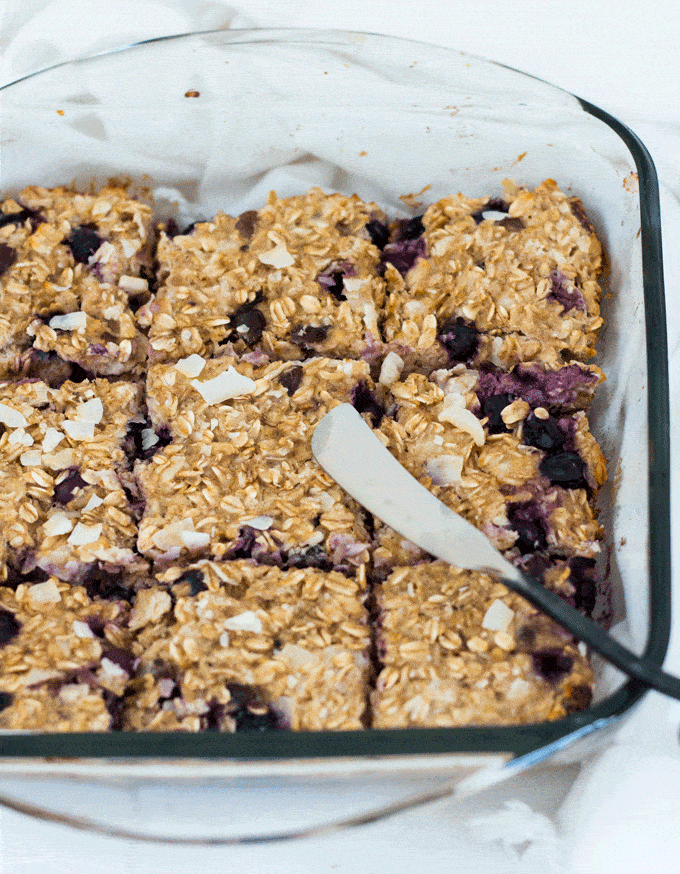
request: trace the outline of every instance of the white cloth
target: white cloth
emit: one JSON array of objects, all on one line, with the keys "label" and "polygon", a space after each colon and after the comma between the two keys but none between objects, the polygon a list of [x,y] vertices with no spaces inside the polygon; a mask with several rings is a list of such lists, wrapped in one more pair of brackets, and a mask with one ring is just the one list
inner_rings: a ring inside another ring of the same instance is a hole
[{"label": "white cloth", "polygon": [[[660,874],[680,870],[680,743],[680,705],[651,694],[606,750],[582,765],[522,777],[460,807],[449,800],[347,833],[301,842],[221,849],[149,846],[88,835],[1,811],[0,874],[40,871],[57,874],[79,870],[97,874],[114,871],[150,874],[228,870],[282,874],[346,874],[438,872],[552,874]],[[543,78],[597,104],[630,125],[649,147],[662,179],[662,208],[671,359],[672,453],[680,459],[680,270],[674,258],[680,227],[680,12],[675,0],[647,4],[637,0],[574,0],[569,4],[552,0],[464,0],[448,5],[440,0],[342,0],[245,0],[201,2],[162,0],[9,0],[0,29],[0,83],[49,64],[154,36],[212,28],[267,26],[333,27],[385,33],[446,45],[493,59]],[[666,667],[680,672],[679,614]],[[675,531],[680,532],[678,475],[673,478]],[[168,816],[181,803],[176,794],[168,796]],[[675,572],[680,566],[678,537],[672,549]]]}]

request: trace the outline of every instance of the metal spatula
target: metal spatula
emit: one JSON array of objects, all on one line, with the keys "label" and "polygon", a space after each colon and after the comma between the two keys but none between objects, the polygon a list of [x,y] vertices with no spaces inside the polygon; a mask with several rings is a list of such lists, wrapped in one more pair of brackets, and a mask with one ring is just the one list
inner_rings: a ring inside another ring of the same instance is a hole
[{"label": "metal spatula", "polygon": [[536,580],[524,575],[501,555],[484,535],[441,502],[407,472],[389,452],[351,404],[344,404],[335,408],[324,417],[313,434],[312,451],[317,461],[347,493],[386,524],[429,553],[459,568],[486,571],[499,575],[508,587],[525,598],[630,677],[673,698],[680,699],[680,680],[665,673],[653,662],[637,655],[616,641],[604,630]]}]

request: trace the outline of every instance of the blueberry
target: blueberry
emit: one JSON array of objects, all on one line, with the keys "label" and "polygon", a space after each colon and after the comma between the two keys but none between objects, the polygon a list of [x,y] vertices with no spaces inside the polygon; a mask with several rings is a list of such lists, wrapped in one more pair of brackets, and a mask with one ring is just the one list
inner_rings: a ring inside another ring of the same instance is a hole
[{"label": "blueberry", "polygon": [[484,207],[484,211],[508,212],[509,206],[503,199],[489,199]]},{"label": "blueberry", "polygon": [[577,198],[572,198],[569,202],[570,209],[572,213],[587,232],[591,234],[595,234],[595,230],[591,222],[585,212],[582,202]]},{"label": "blueberry", "polygon": [[16,250],[3,243],[0,246],[0,275],[2,275],[15,263],[17,256]]},{"label": "blueberry", "polygon": [[577,287],[569,288],[566,277],[558,271],[554,271],[550,274],[551,288],[548,297],[558,302],[566,312],[572,309],[581,310],[585,312],[587,308],[585,301],[581,292]]},{"label": "blueberry", "polygon": [[225,708],[235,721],[237,731],[247,730],[254,731],[261,731],[275,730],[279,728],[279,720],[274,712],[260,700],[257,690],[251,687],[240,684],[228,684],[227,687],[230,693],[231,699]]},{"label": "blueberry", "polygon": [[381,259],[381,269],[383,273],[387,263],[392,264],[399,272],[403,277],[414,265],[418,259],[425,257],[426,253],[426,245],[423,236],[416,239],[406,239],[399,242],[389,243],[384,247]]},{"label": "blueberry", "polygon": [[236,723],[236,731],[256,731],[261,732],[275,730],[279,728],[278,720],[275,714],[269,708],[264,712],[253,712],[248,709],[239,709],[231,714]]},{"label": "blueberry", "polygon": [[417,240],[425,231],[422,215],[406,220],[399,220],[397,224],[397,229],[395,238],[395,242],[403,242],[409,240]]},{"label": "blueberry", "polygon": [[334,262],[317,275],[316,280],[321,286],[339,302],[346,299],[343,281],[345,277],[350,277],[355,275],[355,270],[352,264],[348,262]]},{"label": "blueberry", "polygon": [[225,711],[225,705],[219,703],[216,699],[212,699],[208,705],[208,711],[203,716],[201,720],[202,725],[201,727],[208,731],[220,731],[222,727]]},{"label": "blueberry", "polygon": [[546,452],[553,452],[563,449],[565,436],[558,422],[553,418],[539,419],[532,415],[525,420],[522,427],[522,439],[525,444],[542,450]]},{"label": "blueberry", "polygon": [[235,227],[245,241],[249,241],[253,236],[258,219],[258,212],[255,210],[249,210],[240,214],[236,222]]},{"label": "blueberry", "polygon": [[102,696],[107,710],[111,716],[111,720],[109,728],[113,731],[120,731],[122,727],[125,710],[125,700],[123,696],[119,696],[106,689],[102,689]]},{"label": "blueberry", "polygon": [[20,630],[21,625],[12,612],[0,608],[0,646],[4,646],[17,636]]},{"label": "blueberry", "polygon": [[304,347],[323,343],[327,336],[328,330],[327,326],[298,325],[293,328],[290,335],[291,342]]},{"label": "blueberry", "polygon": [[459,317],[444,324],[438,336],[439,342],[444,346],[452,363],[458,363],[469,362],[477,352],[479,344],[479,336],[476,326],[463,318]]},{"label": "blueberry", "polygon": [[524,554],[535,552],[544,549],[547,544],[547,535],[540,508],[537,504],[530,502],[511,504],[507,513],[511,528],[517,533],[518,537],[514,545]]},{"label": "blueberry", "polygon": [[583,685],[577,685],[570,690],[568,698],[564,702],[565,708],[568,714],[582,711],[588,708],[592,699],[592,691],[589,686]]},{"label": "blueberry", "polygon": [[256,530],[248,526],[244,526],[240,531],[239,536],[234,542],[226,556],[229,560],[244,559],[251,558],[253,550],[257,543],[257,534]]},{"label": "blueberry", "polygon": [[77,468],[73,467],[68,469],[67,476],[54,486],[54,503],[64,506],[70,502],[75,496],[76,491],[85,487],[89,484],[81,477]]},{"label": "blueberry", "polygon": [[522,219],[518,217],[509,217],[500,220],[496,223],[501,226],[506,230],[513,232],[521,231],[525,226],[525,225]]},{"label": "blueberry", "polygon": [[315,568],[326,572],[333,570],[334,565],[331,559],[325,551],[320,545],[316,545],[300,553],[295,553],[287,555],[284,561],[284,565],[285,569],[292,568]]},{"label": "blueberry", "polygon": [[389,241],[389,228],[386,224],[376,219],[372,219],[365,225],[366,229],[369,234],[371,241],[377,248],[382,249],[386,246]]},{"label": "blueberry", "polygon": [[587,615],[591,615],[595,607],[597,598],[597,586],[594,576],[596,561],[591,558],[576,556],[569,559],[570,575],[569,580],[574,588],[574,602],[576,607],[584,611]]},{"label": "blueberry", "polygon": [[39,378],[52,388],[59,388],[67,381],[82,382],[90,378],[91,374],[73,362],[63,360],[54,352],[48,352],[32,348],[30,355],[26,374],[26,378]]},{"label": "blueberry", "polygon": [[552,484],[571,489],[588,488],[585,478],[585,465],[578,453],[573,451],[560,451],[543,458],[539,465],[539,470]]},{"label": "blueberry", "polygon": [[106,658],[126,672],[129,676],[133,676],[135,664],[136,659],[132,653],[126,650],[116,647],[109,647],[103,654],[102,658]]},{"label": "blueberry", "polygon": [[371,416],[373,427],[377,428],[384,414],[384,411],[369,388],[364,382],[359,382],[352,392],[352,405],[360,414],[367,413]]},{"label": "blueberry", "polygon": [[172,217],[167,220],[165,224],[165,232],[168,238],[172,239],[179,234],[179,227],[177,221]]},{"label": "blueberry", "polygon": [[91,225],[83,225],[82,226],[73,228],[66,240],[76,262],[86,264],[91,256],[95,253],[102,244],[103,240]]},{"label": "blueberry", "polygon": [[0,711],[4,710],[11,705],[13,698],[12,694],[1,690],[0,695]]},{"label": "blueberry", "polygon": [[96,637],[103,639],[105,630],[105,623],[101,617],[96,615],[94,615],[87,618],[85,621],[87,625]]},{"label": "blueberry", "polygon": [[25,572],[19,572],[9,564],[7,567],[7,577],[3,585],[14,590],[21,584],[45,582],[49,579],[49,575],[39,567],[35,567],[31,571]]},{"label": "blueberry", "polygon": [[105,570],[99,563],[94,563],[87,568],[81,584],[85,587],[88,597],[92,600],[99,598],[107,600],[124,600],[130,602],[134,593],[124,582],[122,571],[113,572]]},{"label": "blueberry", "polygon": [[190,588],[190,595],[195,596],[200,592],[206,590],[208,588],[205,582],[203,572],[198,569],[191,569],[186,571],[180,576],[176,582],[177,584],[184,583],[188,583]]},{"label": "blueberry", "polygon": [[553,684],[558,682],[571,671],[573,664],[573,658],[567,655],[561,650],[555,647],[547,647],[532,653],[533,670],[548,683]]},{"label": "blueberry", "polygon": [[164,425],[159,427],[155,433],[158,440],[151,445],[144,447],[144,431],[148,431],[152,428],[150,420],[144,421],[130,420],[123,443],[123,448],[127,458],[129,467],[132,468],[135,460],[140,459],[146,461],[172,442],[172,435],[168,427]]},{"label": "blueberry", "polygon": [[233,329],[231,337],[232,340],[241,340],[248,346],[252,346],[259,341],[266,325],[266,319],[263,313],[257,308],[245,308],[235,312],[231,319],[231,325]]},{"label": "blueberry", "polygon": [[37,212],[28,208],[25,208],[17,212],[4,214],[0,212],[0,228],[11,224],[22,225],[29,219],[31,219],[31,224],[37,217]]},{"label": "blueberry", "polygon": [[490,434],[506,433],[510,430],[505,424],[501,417],[501,411],[513,401],[509,394],[496,394],[482,401],[481,405],[482,417],[488,417],[487,427]]},{"label": "blueberry", "polygon": [[301,383],[303,375],[303,369],[301,365],[295,365],[288,368],[279,375],[278,380],[281,385],[286,389],[289,396],[292,396],[297,390]]}]

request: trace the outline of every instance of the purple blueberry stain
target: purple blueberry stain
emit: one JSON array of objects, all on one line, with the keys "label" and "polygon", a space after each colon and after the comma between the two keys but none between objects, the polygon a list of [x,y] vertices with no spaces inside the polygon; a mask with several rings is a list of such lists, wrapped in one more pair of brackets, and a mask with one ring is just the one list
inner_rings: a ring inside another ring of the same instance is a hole
[{"label": "purple blueberry stain", "polygon": [[355,276],[355,270],[352,264],[348,262],[334,262],[317,275],[316,280],[323,288],[339,302],[346,299],[344,288],[344,278]]},{"label": "purple blueberry stain", "polygon": [[532,663],[534,671],[543,679],[548,683],[552,685],[559,683],[572,669],[574,662],[573,657],[566,655],[561,649],[554,647],[546,647],[532,653]]},{"label": "purple blueberry stain", "polygon": [[572,213],[586,231],[591,234],[595,234],[595,229],[585,212],[582,202],[578,198],[574,198],[569,201],[570,209]]},{"label": "purple blueberry stain", "polygon": [[438,334],[438,340],[447,352],[451,363],[470,363],[477,353],[479,346],[479,332],[474,324],[461,317],[445,322]]},{"label": "purple blueberry stain", "polygon": [[22,624],[18,621],[13,613],[7,610],[0,608],[0,646],[5,646],[18,635]]},{"label": "purple blueberry stain", "polygon": [[77,263],[87,264],[92,255],[97,251],[102,244],[103,240],[96,231],[94,226],[90,224],[86,224],[73,228],[65,241],[70,249],[74,258]]},{"label": "purple blueberry stain", "polygon": [[7,569],[7,577],[3,585],[14,590],[21,584],[28,584],[44,582],[49,579],[49,575],[45,571],[38,567],[34,567],[29,571],[20,571],[8,564]]},{"label": "purple blueberry stain", "polygon": [[248,526],[244,526],[240,529],[239,536],[233,543],[226,556],[229,560],[248,559],[252,557],[257,544],[257,530]]},{"label": "purple blueberry stain", "polygon": [[29,219],[33,230],[44,221],[37,211],[24,207],[19,211],[12,213],[0,213],[0,228],[11,224],[22,225]]},{"label": "purple blueberry stain", "polygon": [[545,549],[547,542],[547,533],[542,511],[537,503],[529,501],[509,505],[507,513],[511,529],[518,535],[514,545],[523,555],[536,552]]},{"label": "purple blueberry stain", "polygon": [[130,420],[122,446],[128,461],[128,465],[131,469],[136,460],[147,461],[172,442],[172,435],[168,426],[163,425],[154,430],[148,417],[145,421],[137,420]]},{"label": "purple blueberry stain", "polygon": [[425,230],[423,222],[423,214],[409,219],[403,219],[396,222],[396,231],[394,235],[394,242],[399,243],[416,240],[424,234]]},{"label": "purple blueberry stain", "polygon": [[596,605],[597,595],[597,584],[595,578],[595,569],[596,563],[594,559],[580,556],[576,556],[569,560],[570,575],[569,580],[574,589],[574,603],[577,608],[584,611],[587,615],[591,615]]},{"label": "purple blueberry stain", "polygon": [[426,256],[426,244],[423,236],[416,239],[405,239],[399,242],[393,242],[389,243],[384,247],[381,258],[381,272],[383,272],[387,264],[393,265],[403,277],[405,276],[418,260]]},{"label": "purple blueberry stain", "polygon": [[72,467],[67,470],[66,475],[59,482],[55,484],[53,498],[55,503],[62,506],[66,505],[76,496],[76,492],[88,486],[88,483],[82,478],[77,467]]},{"label": "purple blueberry stain", "polygon": [[122,571],[108,571],[97,562],[88,566],[81,583],[85,588],[88,597],[92,600],[98,599],[131,602],[135,593],[125,584]]},{"label": "purple blueberry stain", "polygon": [[492,395],[504,393],[512,397],[524,399],[531,407],[559,408],[572,406],[581,392],[591,387],[599,381],[597,374],[583,369],[575,364],[563,367],[556,371],[546,370],[537,365],[519,364],[508,374],[484,362],[481,366],[476,391],[480,403]]},{"label": "purple blueberry stain", "polygon": [[565,312],[574,309],[586,312],[586,305],[584,297],[577,287],[570,288],[566,277],[559,271],[553,271],[550,275],[551,288],[548,294],[549,299],[557,301],[563,308]]},{"label": "purple blueberry stain", "polygon": [[15,249],[4,243],[0,243],[0,276],[4,274],[15,262],[17,258],[17,253]]},{"label": "purple blueberry stain", "polygon": [[286,389],[289,397],[294,395],[302,382],[303,374],[303,369],[301,365],[295,365],[288,368],[281,373],[278,378],[279,383]]},{"label": "purple blueberry stain", "polygon": [[132,653],[121,648],[115,647],[110,647],[104,652],[102,657],[107,659],[120,668],[130,677],[133,676],[137,661]]}]

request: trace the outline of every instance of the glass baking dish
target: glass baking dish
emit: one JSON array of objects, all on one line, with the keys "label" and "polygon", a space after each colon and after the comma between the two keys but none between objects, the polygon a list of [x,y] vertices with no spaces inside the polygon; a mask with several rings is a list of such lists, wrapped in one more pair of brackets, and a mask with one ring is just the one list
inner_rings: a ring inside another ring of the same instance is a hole
[{"label": "glass baking dish", "polygon": [[[551,176],[567,194],[580,197],[608,252],[603,332],[597,361],[608,375],[592,411],[593,428],[609,461],[609,484],[599,499],[608,534],[604,549],[614,620],[627,644],[662,664],[669,636],[670,570],[667,358],[657,178],[651,158],[640,140],[615,118],[575,96],[512,69],[448,49],[369,34],[330,31],[242,30],[189,34],[155,40],[37,72],[1,89],[0,186],[14,195],[26,185],[90,184],[123,177],[153,197],[158,218],[175,217],[181,225],[223,210],[232,214],[259,206],[272,188],[280,197],[300,193],[312,185],[377,201],[390,215],[413,215],[405,204],[430,203],[449,193],[499,196],[504,177],[531,187]],[[484,761],[528,755],[537,761],[556,750],[577,759],[585,743],[600,741],[641,698],[644,689],[601,666],[593,705],[587,710],[551,723],[519,726],[305,733],[225,734],[132,733],[72,734],[7,733],[0,735],[0,773],[199,780],[222,776],[250,779],[258,775],[305,774],[311,781],[341,772],[355,782],[359,773],[467,773]]]}]

